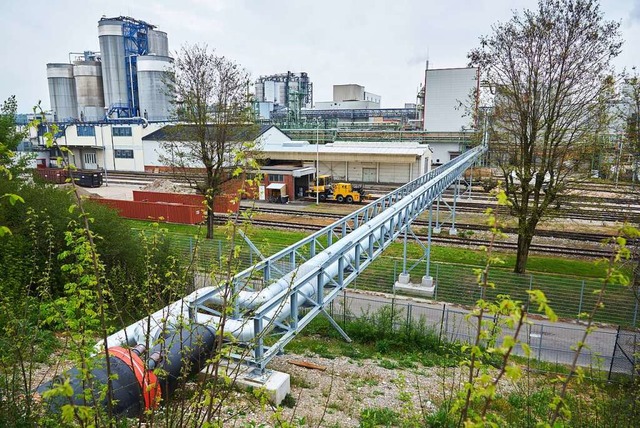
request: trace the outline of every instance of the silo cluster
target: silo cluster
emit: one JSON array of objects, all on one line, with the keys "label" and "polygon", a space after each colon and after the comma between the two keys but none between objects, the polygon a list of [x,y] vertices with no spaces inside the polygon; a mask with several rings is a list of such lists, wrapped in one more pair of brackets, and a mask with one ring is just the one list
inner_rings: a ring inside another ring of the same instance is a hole
[{"label": "silo cluster", "polygon": [[169,53],[167,33],[156,30],[154,26],[143,21],[127,17],[103,18],[98,22],[98,34],[100,46],[100,53],[87,51],[68,63],[47,63],[47,74],[51,106],[56,121],[61,122],[88,121],[100,121],[106,118],[143,117],[150,121],[165,121],[171,118],[171,98],[165,82],[165,72],[170,69],[172,62]]}]

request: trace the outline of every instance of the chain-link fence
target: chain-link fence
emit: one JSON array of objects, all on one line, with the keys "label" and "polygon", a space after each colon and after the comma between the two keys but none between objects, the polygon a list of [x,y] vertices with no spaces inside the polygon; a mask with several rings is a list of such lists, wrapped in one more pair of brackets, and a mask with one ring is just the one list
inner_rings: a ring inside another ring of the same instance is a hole
[{"label": "chain-link fence", "polygon": [[[562,275],[542,274],[519,275],[505,270],[493,269],[489,278],[497,287],[487,291],[486,299],[494,298],[499,294],[509,294],[512,298],[527,301],[527,290],[541,289],[562,321],[554,324],[540,317],[521,332],[521,340],[529,345],[533,358],[560,366],[570,364],[575,356],[571,347],[581,340],[585,328],[578,320],[578,314],[591,311],[598,296],[593,292],[600,289],[602,282],[592,279],[578,279]],[[393,309],[403,313],[407,321],[423,320],[443,338],[452,341],[468,342],[474,337],[473,326],[466,318],[465,306],[472,306],[481,296],[473,266],[438,262],[431,262],[428,274],[434,278],[435,290],[432,303],[410,303],[400,298],[375,298],[347,295],[334,302],[331,309],[338,318],[356,316],[367,310],[373,311],[392,304]],[[592,367],[612,373],[633,373],[638,351],[639,334],[635,329],[639,321],[638,299],[631,289],[620,286],[609,286],[604,297],[604,306],[596,312],[595,321],[623,327],[600,327],[588,336],[587,345],[579,357],[577,364],[586,367]],[[393,285],[405,268],[411,274],[413,282],[418,282],[426,272],[426,262],[409,259],[405,263],[401,258],[384,256],[375,261],[350,285],[349,289],[377,291],[393,294]],[[205,240],[186,235],[170,234],[173,247],[188,257],[195,255],[195,264],[202,271],[209,272],[225,268],[225,261],[230,254],[228,241],[220,239]],[[239,242],[240,251],[235,253],[235,269],[241,270],[259,261],[260,257],[247,243]],[[266,255],[273,254],[285,247],[256,241],[257,250]],[[297,263],[303,263],[307,255],[302,254]],[[522,349],[518,348],[515,354],[524,355]]]},{"label": "chain-link fence", "polygon": [[[330,304],[330,313],[340,323],[379,311],[385,307],[390,307],[397,327],[402,323],[420,323],[431,329],[440,339],[455,342],[469,343],[475,340],[477,318],[468,317],[468,311],[451,305],[439,303],[421,303],[401,298],[379,295],[371,296],[350,292],[345,292]],[[640,345],[640,333],[633,331],[624,331],[617,328],[603,327],[595,330],[588,335],[585,346],[576,361],[579,366],[591,368],[606,372],[627,374],[633,376],[637,374]],[[555,323],[540,319],[530,319],[531,324],[526,325],[520,333],[519,339],[530,347],[530,358],[552,364],[551,371],[560,371],[560,366],[571,365],[576,354],[572,349],[583,337],[586,327],[582,325],[559,322]],[[514,351],[514,355],[525,356],[523,349],[519,345]],[[502,328],[502,334],[514,334],[508,328]]]},{"label": "chain-link fence", "polygon": [[[542,290],[559,317],[565,320],[577,320],[580,313],[589,312],[593,309],[597,299],[596,291],[600,289],[602,282],[596,279],[581,279],[573,277],[551,274],[517,274],[503,269],[493,268],[489,274],[489,280],[496,284],[495,289],[488,289],[485,298],[492,299],[501,294],[509,294],[511,298],[526,301],[528,296],[526,291],[534,289]],[[435,286],[433,300],[470,306],[474,304],[481,296],[473,266],[438,262],[432,262],[429,267],[429,275],[433,277]],[[413,282],[420,282],[422,275],[426,275],[426,262],[410,259],[405,264],[401,258],[395,257],[383,256],[376,260],[351,284],[350,288],[393,293],[393,285],[406,265],[407,272],[411,274]],[[609,285],[604,296],[604,306],[596,312],[595,321],[634,328],[640,325],[639,299],[631,288],[618,285]],[[227,240],[218,239],[208,240],[195,238],[187,235],[171,234],[171,239],[174,247],[187,257],[196,254],[196,264],[200,270],[209,272],[213,269],[224,269],[226,260],[230,254]],[[246,268],[259,261],[260,257],[244,242],[236,242],[240,249],[239,253],[234,254],[238,259],[233,267],[238,270]],[[285,247],[263,242],[256,242],[257,249],[264,255],[274,254]],[[303,263],[306,257],[303,253],[297,263]],[[287,266],[281,266],[285,271]]]}]

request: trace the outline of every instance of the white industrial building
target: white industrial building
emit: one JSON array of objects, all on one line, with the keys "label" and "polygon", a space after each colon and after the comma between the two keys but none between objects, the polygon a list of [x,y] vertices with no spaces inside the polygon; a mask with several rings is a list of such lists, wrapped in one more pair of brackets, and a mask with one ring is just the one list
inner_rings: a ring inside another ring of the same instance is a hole
[{"label": "white industrial building", "polygon": [[467,112],[469,108],[473,109],[477,108],[476,96],[479,89],[478,68],[450,68],[448,69],[427,69],[425,80],[424,130],[431,132],[458,132],[473,127],[472,119]]},{"label": "white industrial building", "polygon": [[[262,152],[262,158],[270,165],[289,165],[305,168],[319,168],[320,174],[328,174],[339,180],[370,183],[386,183],[403,184],[422,175],[431,169],[431,151],[428,145],[415,143],[361,142],[338,141],[326,144],[312,144],[307,141],[293,141],[276,126],[264,126],[257,133],[256,141]],[[103,124],[99,125],[87,124],[77,124],[66,126],[63,135],[58,138],[58,144],[69,148],[73,163],[80,169],[99,169],[104,168],[108,171],[157,171],[167,166],[161,159],[167,156],[162,144],[170,138],[163,128],[167,125],[157,123],[141,124]],[[46,166],[55,165],[55,158],[44,151],[38,155],[37,163]]]},{"label": "white industrial building", "polygon": [[413,143],[361,142],[337,142],[325,144],[312,144],[307,141],[272,142],[261,145],[264,158],[291,163],[300,162],[303,167],[313,167],[318,166],[319,174],[331,175],[336,180],[370,183],[386,183],[403,184],[429,172],[431,163],[431,152],[428,145]]},{"label": "white industrial building", "polygon": [[[145,171],[145,162],[142,138],[165,125],[157,123],[142,124],[138,123],[127,124],[123,123],[116,124],[102,123],[79,123],[66,126],[61,134],[57,139],[57,145],[69,148],[70,154],[70,162],[80,169],[94,170],[105,169],[109,171]],[[37,154],[36,163],[43,166],[56,166],[56,156],[48,150],[42,150]],[[40,145],[45,145],[42,141]]]},{"label": "white industrial building", "polygon": [[381,96],[365,91],[365,87],[357,84],[345,84],[341,85],[333,85],[333,101],[316,102],[313,109],[321,110],[344,109],[380,109],[381,101]]}]

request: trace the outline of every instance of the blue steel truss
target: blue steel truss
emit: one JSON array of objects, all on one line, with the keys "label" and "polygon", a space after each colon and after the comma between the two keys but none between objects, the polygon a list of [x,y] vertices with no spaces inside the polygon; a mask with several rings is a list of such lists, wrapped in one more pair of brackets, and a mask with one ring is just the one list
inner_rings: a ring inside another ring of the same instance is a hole
[{"label": "blue steel truss", "polygon": [[145,22],[132,19],[125,19],[122,24],[124,48],[128,103],[127,108],[121,108],[116,111],[119,117],[134,117],[139,116],[138,93],[137,62],[137,56],[148,54],[148,30],[152,27]]},{"label": "blue steel truss", "polygon": [[[241,320],[253,327],[252,341],[245,344],[252,350],[251,355],[236,355],[237,358],[263,372],[267,363],[318,314],[325,314],[335,327],[348,339],[344,333],[326,312],[325,307],[394,241],[404,232],[419,215],[430,208],[435,200],[471,166],[487,150],[484,145],[468,151],[446,164],[405,185],[306,238],[248,268],[234,277],[229,287],[235,295],[244,290],[262,289],[284,278],[287,282],[287,286],[258,307],[244,308],[231,297],[229,301],[234,302],[233,314],[228,319]],[[210,303],[213,296],[222,293],[222,287],[191,301],[189,310],[191,318],[195,321],[198,313],[222,316]],[[276,338],[266,347],[264,339],[268,333]],[[296,276],[296,272],[303,265],[313,267]],[[313,265],[315,256],[322,259],[321,263]],[[286,316],[273,316],[280,309]],[[314,293],[309,293],[310,284],[315,287]],[[256,278],[260,279],[260,284],[256,287]]]}]

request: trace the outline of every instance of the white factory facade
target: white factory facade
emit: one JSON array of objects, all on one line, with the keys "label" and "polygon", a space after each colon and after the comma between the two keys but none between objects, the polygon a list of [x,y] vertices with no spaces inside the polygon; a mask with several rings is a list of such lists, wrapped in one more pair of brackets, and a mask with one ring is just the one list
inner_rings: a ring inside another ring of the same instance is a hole
[{"label": "white factory facade", "polygon": [[[318,164],[320,173],[332,175],[336,179],[372,183],[386,183],[403,184],[429,171],[431,163],[431,152],[428,145],[415,143],[359,142],[338,141],[325,144],[313,144],[307,141],[293,141],[276,126],[265,126],[257,134],[255,142],[262,151],[261,157],[273,164],[282,164],[315,169]],[[145,126],[138,124],[104,124],[100,125],[84,124],[73,124],[66,127],[63,135],[58,138],[58,144],[69,148],[71,161],[80,169],[105,169],[109,171],[155,172],[167,166],[161,158],[168,156],[162,143],[166,140],[162,129],[170,124],[151,123]],[[56,159],[47,152],[40,152],[35,163],[45,166],[55,166]]]}]

